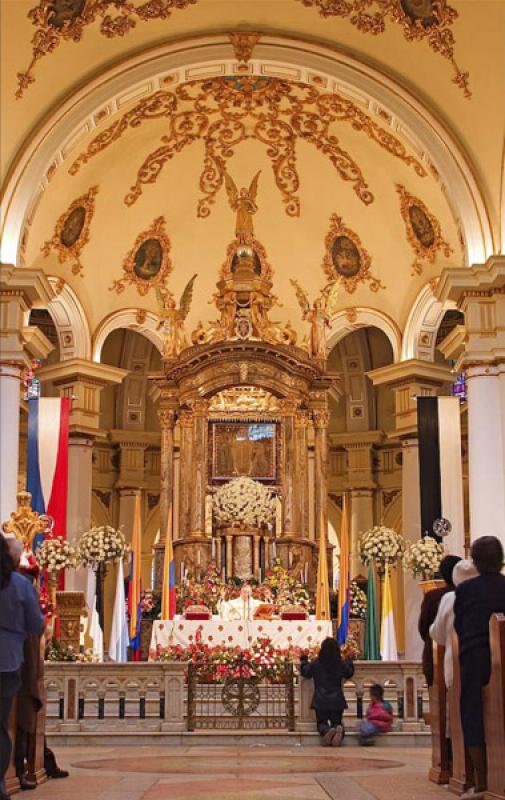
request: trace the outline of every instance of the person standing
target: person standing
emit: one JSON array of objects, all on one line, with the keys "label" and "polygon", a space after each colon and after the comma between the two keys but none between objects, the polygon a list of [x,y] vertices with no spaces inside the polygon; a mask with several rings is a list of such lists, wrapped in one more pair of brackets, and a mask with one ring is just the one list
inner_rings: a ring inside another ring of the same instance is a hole
[{"label": "person standing", "polygon": [[11,759],[12,745],[8,730],[9,718],[13,700],[20,686],[20,671],[23,661],[23,651],[26,634],[40,635],[43,631],[44,621],[40,609],[37,592],[26,578],[15,571],[15,566],[7,544],[6,538],[0,533],[0,800],[8,800],[5,782],[5,776]]},{"label": "person standing", "polygon": [[328,637],[322,642],[318,658],[310,662],[307,656],[302,656],[300,670],[303,677],[314,679],[314,693],[311,706],[316,712],[317,729],[321,737],[322,746],[340,746],[344,736],[344,729],[342,723],[342,717],[347,705],[342,687],[343,681],[351,678],[354,673],[353,661],[342,659],[339,645],[335,639]]},{"label": "person standing", "polygon": [[430,635],[430,627],[433,623],[436,617],[441,600],[446,593],[454,590],[454,586],[452,582],[452,575],[455,565],[461,560],[459,556],[449,555],[443,558],[440,564],[439,570],[441,575],[445,582],[445,586],[430,591],[424,596],[421,608],[418,626],[419,633],[424,643],[422,658],[423,673],[427,682],[428,688],[433,685],[434,672],[433,661],[433,644]]},{"label": "person standing", "polygon": [[459,655],[461,678],[461,719],[465,744],[471,760],[475,775],[475,792],[463,795],[461,799],[468,798],[475,800],[484,797],[487,783],[487,775],[482,696],[482,689],[489,681],[491,673],[489,634],[489,623],[492,613],[505,613],[505,576],[500,574],[503,567],[504,557],[503,545],[495,536],[483,536],[474,541],[471,550],[471,556],[479,575],[462,583],[456,588],[454,608],[454,626],[459,638]]}]

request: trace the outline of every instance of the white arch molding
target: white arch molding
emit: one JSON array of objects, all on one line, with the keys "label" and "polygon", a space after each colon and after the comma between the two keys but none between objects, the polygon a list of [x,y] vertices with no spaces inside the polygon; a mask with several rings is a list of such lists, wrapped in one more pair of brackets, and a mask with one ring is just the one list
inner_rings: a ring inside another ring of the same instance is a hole
[{"label": "white arch molding", "polygon": [[92,355],[92,360],[100,364],[102,349],[105,341],[109,335],[114,331],[121,328],[132,330],[145,336],[157,349],[161,354],[162,350],[162,338],[158,329],[157,331],[159,321],[157,316],[153,313],[148,311],[142,311],[140,317],[138,309],[130,308],[116,311],[102,320],[96,330],[93,338]]},{"label": "white arch molding", "polygon": [[[221,33],[161,45],[131,56],[81,86],[60,105],[35,129],[27,145],[19,154],[5,182],[2,212],[3,220],[1,258],[4,263],[20,264],[22,238],[26,220],[31,218],[54,170],[62,165],[68,153],[87,135],[121,106],[145,96],[165,86],[164,79],[171,77],[170,88],[192,79],[240,74],[227,33]],[[412,94],[381,72],[336,49],[295,38],[263,35],[255,50],[249,66],[252,74],[276,77],[311,84],[315,79],[329,91],[338,91],[364,106],[371,116],[386,111],[391,117],[390,128],[405,136],[424,164],[435,166],[455,217],[461,223],[467,263],[484,263],[493,250],[491,229],[484,199],[465,154],[450,131]],[[382,115],[379,120],[384,127],[386,123]]]},{"label": "white arch molding", "polygon": [[381,330],[387,337],[392,347],[393,353],[393,359],[395,363],[400,360],[402,344],[402,336],[399,328],[394,321],[385,314],[377,309],[364,307],[357,307],[352,309],[353,314],[352,318],[345,309],[337,313],[331,320],[327,343],[327,354],[347,335],[357,329],[365,327],[375,327]]},{"label": "white arch molding", "polygon": [[89,327],[85,312],[79,299],[71,287],[60,278],[48,276],[49,282],[56,293],[46,308],[54,323],[58,337],[61,361],[73,358],[89,359],[91,355],[91,339]]},{"label": "white arch molding", "polygon": [[420,359],[434,362],[437,333],[443,318],[447,310],[456,309],[456,305],[452,300],[442,303],[434,296],[432,288],[428,282],[419,293],[410,311],[404,330],[401,360],[414,359]]}]

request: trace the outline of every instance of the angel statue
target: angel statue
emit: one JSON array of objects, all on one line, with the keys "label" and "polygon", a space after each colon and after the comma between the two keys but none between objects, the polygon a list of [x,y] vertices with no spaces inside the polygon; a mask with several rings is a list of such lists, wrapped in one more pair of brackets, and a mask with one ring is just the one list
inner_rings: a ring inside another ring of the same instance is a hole
[{"label": "angel statue", "polygon": [[330,327],[330,320],[336,309],[336,301],[338,293],[338,281],[334,281],[326,286],[321,293],[320,297],[315,300],[312,307],[307,295],[296,280],[289,279],[295,290],[298,301],[303,313],[303,319],[309,322],[311,326],[309,341],[309,355],[313,358],[322,361],[326,360],[326,328]]},{"label": "angel statue", "polygon": [[248,190],[244,187],[239,190],[230,175],[224,169],[224,175],[225,185],[230,205],[232,210],[236,211],[236,217],[235,234],[237,239],[242,243],[250,244],[254,237],[253,226],[253,216],[257,210],[256,197],[257,193],[259,176],[261,171],[258,171],[252,180]]},{"label": "angel statue", "polygon": [[189,346],[184,329],[184,323],[189,311],[192,299],[194,282],[197,276],[196,273],[188,282],[181,296],[178,310],[171,292],[156,287],[156,292],[159,308],[159,320],[158,329],[162,328],[163,341],[162,346],[162,355],[164,359],[169,360],[176,358],[183,349]]}]

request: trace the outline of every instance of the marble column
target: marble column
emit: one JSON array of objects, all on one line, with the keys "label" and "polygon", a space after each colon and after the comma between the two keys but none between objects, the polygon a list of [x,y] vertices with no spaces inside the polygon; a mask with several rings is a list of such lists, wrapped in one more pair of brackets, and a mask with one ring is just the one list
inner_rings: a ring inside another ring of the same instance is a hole
[{"label": "marble column", "polygon": [[194,427],[193,414],[189,411],[183,411],[179,418],[181,433],[180,462],[180,500],[179,523],[179,538],[184,538],[189,536],[191,528],[192,482],[193,466],[193,445]]},{"label": "marble column", "polygon": [[[94,437],[69,434],[68,485],[67,514],[67,538],[74,543],[78,542],[80,535],[91,527],[91,510],[92,496],[91,492],[92,480],[92,462]],[[83,568],[78,570],[68,570],[66,577],[65,588],[72,591],[86,591],[86,572]]]},{"label": "marble column", "polygon": [[283,536],[299,535],[299,530],[296,530],[295,511],[295,462],[296,458],[295,423],[296,404],[289,400],[283,400],[282,405],[282,466],[283,470],[282,491],[282,509],[283,515],[282,530]]},{"label": "marble column", "polygon": [[160,534],[159,545],[164,549],[169,518],[170,508],[172,505],[172,522],[174,518],[174,430],[176,419],[176,415],[174,410],[161,407],[159,411],[161,434],[160,475]]},{"label": "marble column", "polygon": [[314,452],[315,510],[315,522],[316,540],[319,544],[321,533],[322,531],[327,539],[328,516],[327,507],[327,452],[328,448],[327,439],[327,428],[329,420],[329,413],[325,410],[313,410],[314,433]]},{"label": "marble column", "polygon": [[359,555],[358,541],[361,534],[373,527],[374,522],[373,505],[374,492],[373,489],[365,489],[360,488],[350,490],[350,538],[351,542],[350,555],[350,565],[351,579],[359,575],[366,575],[366,569],[361,562]]},{"label": "marble column", "polygon": [[[35,303],[46,305],[55,294],[42,270],[29,270],[17,268],[12,265],[0,264],[0,460],[1,468],[0,523],[8,519],[17,508],[16,494],[18,489],[20,392],[22,371],[33,357],[45,358],[54,347],[39,330],[25,326],[25,318]],[[31,347],[30,339],[34,339]]]},{"label": "marble column", "polygon": [[197,400],[192,405],[194,425],[193,434],[193,448],[191,482],[191,536],[205,536],[205,519],[207,484],[208,438],[207,434],[208,426],[208,402],[204,400]]},{"label": "marble column", "polygon": [[497,535],[505,546],[505,327],[505,255],[490,256],[486,264],[474,264],[469,268],[454,268],[443,270],[435,293],[441,302],[455,301],[466,318],[460,332],[448,336],[440,346],[446,357],[459,355],[455,370],[466,372],[468,399],[468,450],[470,529],[471,542],[482,535]]},{"label": "marble column", "polygon": [[307,412],[299,411],[295,418],[295,529],[301,537],[309,538],[309,474],[308,451],[308,434],[309,420]]},{"label": "marble column", "polygon": [[[402,440],[402,516],[403,534],[408,543],[416,541],[421,537],[420,491],[418,442],[416,438]],[[418,581],[405,571],[404,576],[405,632],[405,660],[421,661],[423,644],[417,630],[420,608],[422,601],[422,593]]]}]

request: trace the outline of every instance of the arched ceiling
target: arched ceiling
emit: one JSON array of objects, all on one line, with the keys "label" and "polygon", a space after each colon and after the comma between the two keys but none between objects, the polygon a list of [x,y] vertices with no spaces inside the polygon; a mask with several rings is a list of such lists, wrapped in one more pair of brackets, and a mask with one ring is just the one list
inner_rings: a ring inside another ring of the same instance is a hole
[{"label": "arched ceiling", "polygon": [[[434,280],[444,266],[466,263],[464,224],[451,190],[411,130],[351,86],[336,87],[316,71],[304,73],[308,86],[257,61],[255,78],[229,75],[202,66],[183,81],[169,73],[146,93],[128,92],[128,57],[166,41],[171,46],[174,75],[182,62],[173,43],[194,37],[195,53],[207,34],[244,29],[297,38],[306,63],[311,61],[311,42],[329,45],[378,72],[404,97],[429,108],[434,119],[459,143],[467,175],[478,181],[488,219],[496,247],[499,236],[501,162],[505,124],[505,58],[501,44],[505,27],[505,2],[456,3],[458,18],[445,8],[442,24],[411,25],[396,0],[371,0],[370,11],[385,30],[362,31],[350,11],[355,1],[309,0],[160,2],[147,4],[131,0],[128,9],[151,8],[150,20],[102,2],[106,15],[92,15],[96,0],[40,0],[2,0],[2,168],[4,176],[23,153],[22,146],[42,119],[92,77],[98,87],[101,73],[112,65],[124,82],[120,106],[114,98],[93,112],[93,129],[68,140],[50,169],[47,163],[25,224],[19,260],[64,280],[79,297],[93,334],[106,317],[127,307],[156,312],[155,291],[144,293],[145,283],[124,281],[143,236],[165,236],[170,248],[164,268],[169,288],[178,296],[193,273],[199,273],[187,329],[217,316],[209,302],[235,226],[220,171],[224,164],[240,188],[260,169],[255,230],[273,268],[274,291],[284,304],[270,315],[304,330],[290,278],[296,278],[313,299],[332,276],[331,245],[337,236],[360,267],[359,278],[342,281],[337,308],[376,307],[403,331],[411,307],[423,286]],[[80,248],[62,248],[58,221],[67,218],[72,205],[88,207],[85,236],[79,238]],[[22,97],[14,101],[18,72],[23,72],[33,57],[31,39],[39,29],[39,55],[55,41],[54,50],[37,59]],[[66,8],[80,9],[85,23],[73,28],[77,42],[65,38],[53,19]],[[230,58],[231,45],[206,43],[220,57]],[[402,8],[422,8],[430,0],[402,0]],[[116,36],[113,21],[120,27],[134,20],[136,26]],[[493,80],[483,57],[484,52],[493,54]],[[35,27],[27,13],[36,6],[40,10]],[[457,66],[470,75],[454,83]],[[429,247],[421,242],[427,216]],[[435,51],[443,33],[446,55]],[[169,16],[159,20],[159,9],[173,7]],[[76,98],[85,105],[86,88]],[[361,29],[374,22],[362,17]],[[261,53],[261,37],[252,55]]]}]

